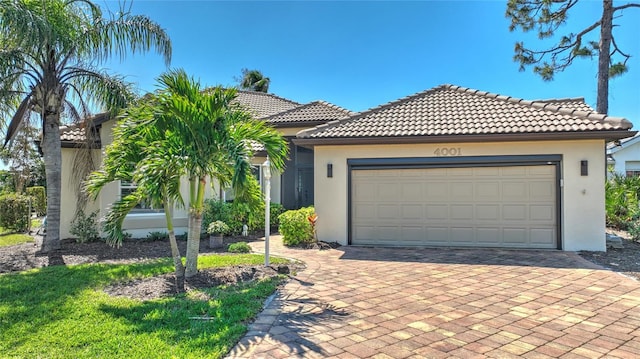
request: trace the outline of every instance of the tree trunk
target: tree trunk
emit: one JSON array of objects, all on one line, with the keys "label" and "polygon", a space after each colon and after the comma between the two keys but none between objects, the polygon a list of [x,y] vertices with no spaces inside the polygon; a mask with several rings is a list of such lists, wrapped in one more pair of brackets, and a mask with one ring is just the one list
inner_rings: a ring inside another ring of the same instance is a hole
[{"label": "tree trunk", "polygon": [[597,91],[597,100],[596,111],[601,114],[608,114],[608,108],[609,77],[610,59],[610,51],[612,36],[613,6],[613,0],[603,0],[603,12],[600,29],[601,30],[599,47],[598,68]]},{"label": "tree trunk", "polygon": [[197,274],[197,262],[199,251],[203,210],[204,204],[204,194],[206,183],[206,179],[203,177],[199,179],[197,187],[197,193],[195,197],[195,201],[190,203],[189,220],[189,230],[187,243],[186,266],[185,277],[189,278]]},{"label": "tree trunk", "polygon": [[169,232],[169,237],[172,255],[173,260],[175,268],[176,282],[176,288],[177,292],[185,292],[185,268],[182,262],[182,260],[177,243],[174,230],[172,228]]},{"label": "tree trunk", "polygon": [[47,111],[45,108],[42,148],[44,156],[45,171],[46,175],[47,213],[46,235],[44,236],[40,251],[44,254],[60,248],[60,229],[61,183],[61,153],[60,130],[59,131],[60,119],[59,112],[53,111]]}]

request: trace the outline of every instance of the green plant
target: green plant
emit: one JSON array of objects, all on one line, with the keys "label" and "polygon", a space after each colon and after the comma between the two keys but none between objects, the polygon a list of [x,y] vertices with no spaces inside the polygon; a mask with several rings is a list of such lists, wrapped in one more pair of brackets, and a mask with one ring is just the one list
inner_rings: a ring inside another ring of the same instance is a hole
[{"label": "green plant", "polygon": [[228,225],[222,221],[218,220],[217,220],[210,223],[207,229],[207,233],[210,234],[216,234],[223,235],[228,234],[230,229]]},{"label": "green plant", "polygon": [[619,174],[614,174],[605,184],[605,201],[606,221],[607,225],[613,227],[621,229],[628,229],[630,224],[640,218],[640,177],[634,176],[626,176]]},{"label": "green plant", "polygon": [[153,231],[148,234],[146,238],[147,241],[164,241],[169,239],[169,236],[167,232],[163,231]]},{"label": "green plant", "polygon": [[77,214],[75,219],[71,223],[70,233],[77,237],[76,242],[80,243],[84,243],[94,241],[99,239],[99,235],[97,223],[97,211],[92,212],[88,215],[85,215],[84,211],[80,210]]},{"label": "green plant", "polygon": [[26,189],[27,194],[33,199],[31,203],[32,207],[32,211],[36,212],[37,216],[42,216],[46,214],[46,194],[45,187],[41,186],[33,186],[35,187],[30,187]]},{"label": "green plant", "polygon": [[233,243],[228,246],[228,252],[235,253],[250,253],[251,251],[251,247],[245,242],[236,242],[238,243]]},{"label": "green plant", "polygon": [[18,232],[24,232],[28,229],[30,216],[29,209],[29,204],[30,200],[29,196],[22,195],[14,193],[11,193],[0,196],[0,227]]},{"label": "green plant", "polygon": [[245,215],[241,210],[240,206],[214,199],[207,199],[205,202],[205,208],[203,214],[203,231],[206,232],[210,223],[216,221],[221,221],[228,225],[230,231],[226,234],[237,234],[241,233]]},{"label": "green plant", "polygon": [[[144,301],[112,296],[104,292],[104,286],[172,272],[173,266],[170,258],[126,264],[94,264],[61,266],[55,265],[24,272],[0,275],[0,358],[164,358],[168,357],[183,358],[223,358],[247,330],[247,326],[262,308],[265,299],[272,294],[280,282],[280,278],[253,281],[240,284],[198,289],[194,294],[170,296]],[[198,264],[200,268],[216,268],[238,265],[262,265],[265,256],[253,254],[228,255],[200,255]],[[209,317],[216,320],[204,321],[192,320],[191,317]],[[289,262],[272,256],[272,262],[284,264]],[[52,330],[59,334],[55,340],[51,340]],[[114,337],[106,333],[122,333]]]},{"label": "green plant", "polygon": [[313,228],[309,220],[309,218],[315,214],[314,207],[306,207],[298,210],[290,210],[285,212],[279,216],[280,225],[278,230],[283,237],[283,243],[288,246],[292,246],[304,243],[308,243],[314,241],[314,235]]}]

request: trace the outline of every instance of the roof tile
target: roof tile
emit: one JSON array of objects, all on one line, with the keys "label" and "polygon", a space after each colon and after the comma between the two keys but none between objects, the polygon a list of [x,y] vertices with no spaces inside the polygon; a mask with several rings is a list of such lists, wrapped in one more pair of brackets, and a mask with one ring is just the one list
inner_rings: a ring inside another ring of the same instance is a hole
[{"label": "roof tile", "polygon": [[348,119],[331,122],[324,126],[298,132],[298,138],[341,138],[374,137],[431,136],[452,135],[476,135],[496,133],[527,133],[626,130],[631,128],[631,123],[625,119],[598,114],[580,99],[537,100],[529,101],[451,85],[444,85],[388,103],[352,116]]}]

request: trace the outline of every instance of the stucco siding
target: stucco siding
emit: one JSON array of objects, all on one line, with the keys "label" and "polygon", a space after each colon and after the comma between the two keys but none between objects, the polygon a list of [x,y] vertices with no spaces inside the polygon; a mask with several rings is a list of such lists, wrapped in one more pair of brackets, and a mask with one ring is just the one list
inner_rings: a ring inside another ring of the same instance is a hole
[{"label": "stucco siding", "polygon": [[[604,251],[605,246],[604,182],[605,172],[604,140],[582,140],[578,141],[542,141],[520,142],[387,145],[319,146],[315,146],[314,168],[325,168],[328,163],[333,164],[333,178],[327,178],[325,171],[315,171],[315,208],[319,217],[317,229],[319,239],[325,241],[334,241],[347,245],[348,227],[348,196],[347,159],[365,158],[414,157],[437,157],[438,150],[454,148],[456,153],[461,156],[539,155],[544,154],[558,154],[563,156],[561,167],[562,186],[560,190],[562,240],[562,249],[568,251],[587,250]],[[588,176],[581,176],[580,167],[582,160],[588,160]]]},{"label": "stucco siding", "polygon": [[[78,181],[74,179],[73,171],[75,157],[78,150],[70,148],[62,148],[62,169],[61,202],[61,213],[60,234],[62,239],[72,237],[70,232],[71,228],[71,222],[73,221],[77,208],[79,185]],[[85,210],[86,214],[99,210],[99,202],[88,201]],[[100,150],[91,150],[95,162],[100,160]]]},{"label": "stucco siding", "polygon": [[622,148],[617,151],[612,155],[615,160],[614,171],[616,173],[624,175],[626,172],[627,167],[626,166],[627,162],[636,161],[640,161],[640,142],[636,142],[628,146],[629,147]]}]

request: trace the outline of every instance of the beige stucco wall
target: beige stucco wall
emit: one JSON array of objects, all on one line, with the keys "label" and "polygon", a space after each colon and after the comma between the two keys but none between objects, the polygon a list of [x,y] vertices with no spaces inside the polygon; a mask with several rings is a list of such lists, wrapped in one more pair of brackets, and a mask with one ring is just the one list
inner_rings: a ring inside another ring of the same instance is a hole
[{"label": "beige stucco wall", "polygon": [[291,127],[289,128],[277,128],[278,131],[284,136],[296,136],[296,135],[298,132],[309,128],[310,127]]},{"label": "beige stucco wall", "polygon": [[[563,156],[561,167],[563,185],[560,191],[562,207],[561,211],[562,249],[569,251],[586,250],[605,251],[604,181],[605,175],[605,152],[603,140],[583,140],[579,141],[541,141],[519,142],[434,144],[382,145],[315,146],[314,168],[325,168],[328,163],[333,163],[333,178],[327,178],[325,171],[315,171],[315,208],[319,218],[317,226],[318,239],[325,241],[334,241],[346,245],[348,229],[347,222],[348,195],[347,186],[347,159],[365,158],[414,157],[439,157],[434,154],[438,148],[455,148],[460,150],[461,156],[527,155],[558,154]],[[580,160],[588,160],[589,176],[580,176]]]},{"label": "beige stucco wall", "polygon": [[[62,148],[62,170],[61,193],[61,213],[60,234],[62,239],[72,237],[70,231],[71,223],[74,218],[77,207],[78,185],[77,181],[73,181],[73,169],[74,159],[79,150],[71,148]],[[99,201],[88,201],[85,210],[86,214],[99,210]],[[97,164],[100,160],[100,150],[92,150],[92,154]]]}]

